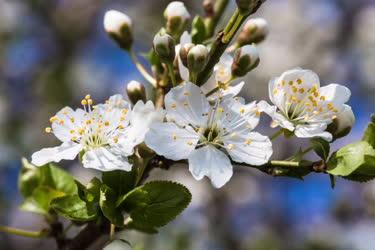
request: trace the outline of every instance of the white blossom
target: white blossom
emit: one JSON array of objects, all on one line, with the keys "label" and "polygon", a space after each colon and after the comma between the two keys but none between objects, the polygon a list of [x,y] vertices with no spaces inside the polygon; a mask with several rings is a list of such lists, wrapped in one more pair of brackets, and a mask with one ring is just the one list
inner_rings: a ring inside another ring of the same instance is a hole
[{"label": "white blossom", "polygon": [[[211,76],[206,83],[201,86],[202,91],[206,94],[218,87],[220,87],[216,94],[211,96],[210,99],[215,99],[219,96],[226,97],[233,97],[239,94],[245,83],[243,81],[231,87],[232,73],[232,66],[233,60],[232,56],[225,52],[221,57],[219,63],[216,64],[214,68],[214,72]],[[176,45],[176,54],[178,57],[179,72],[181,77],[184,81],[189,81],[189,71],[183,64],[179,55],[180,48],[181,48],[186,44],[192,43],[192,39],[190,34],[185,31],[182,35],[180,40],[180,44]]]},{"label": "white blossom", "polygon": [[209,101],[199,87],[189,82],[185,82],[181,85],[170,90],[165,99],[167,123],[156,123],[150,127],[150,131],[146,134],[145,143],[158,154],[175,161],[188,159],[190,172],[199,181],[205,176],[211,179],[212,184],[218,188],[224,185],[231,177],[233,172],[230,158],[236,162],[257,165],[261,165],[267,162],[272,154],[272,145],[268,137],[252,131],[257,125],[259,121],[259,115],[255,101],[246,105],[241,98],[231,99],[233,98],[218,99],[214,105],[210,105]]},{"label": "white blossom", "polygon": [[160,111],[156,111],[151,101],[145,104],[140,100],[131,111],[130,106],[121,95],[114,95],[104,104],[94,106],[91,98],[88,94],[82,101],[83,109],[78,108],[74,110],[69,107],[65,107],[54,116],[50,118],[51,127],[46,128],[46,132],[54,134],[62,143],[59,147],[45,148],[37,152],[32,155],[32,163],[38,166],[41,166],[50,162],[58,162],[62,160],[74,160],[81,152],[83,167],[90,168],[107,171],[118,169],[127,171],[131,171],[131,165],[128,161],[127,157],[133,154],[134,147],[143,141],[145,134],[148,130],[150,123],[163,120],[163,113]]},{"label": "white blossom", "polygon": [[293,132],[298,137],[303,138],[320,137],[328,141],[332,141],[332,134],[326,131],[328,124],[332,123],[344,109],[344,104],[349,100],[351,93],[349,89],[339,84],[331,84],[320,88],[320,83],[319,78],[314,72],[298,68],[287,71],[280,76],[273,79],[269,82],[269,94],[271,102],[276,106],[272,106],[263,100],[259,104],[260,110],[265,112],[273,118],[273,127],[279,126]]},{"label": "white blossom", "polygon": [[184,22],[190,19],[190,15],[183,2],[178,1],[174,1],[170,3],[169,3],[167,7],[164,12],[164,15],[166,19],[169,19],[175,17],[179,17],[183,19],[183,23]]},{"label": "white blossom", "polygon": [[110,10],[105,13],[104,20],[104,27],[106,31],[106,32],[121,35],[121,30],[124,26],[128,26],[129,28],[132,26],[132,22],[130,18],[125,14],[119,11],[114,10]]}]

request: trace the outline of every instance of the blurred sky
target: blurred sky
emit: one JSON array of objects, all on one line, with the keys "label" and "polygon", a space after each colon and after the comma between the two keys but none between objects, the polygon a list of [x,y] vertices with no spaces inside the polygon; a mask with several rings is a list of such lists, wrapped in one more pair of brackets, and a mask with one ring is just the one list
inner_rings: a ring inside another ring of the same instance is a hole
[{"label": "blurred sky", "polygon": [[[63,107],[78,105],[81,97],[89,93],[99,102],[116,93],[124,93],[126,83],[134,79],[143,81],[128,56],[107,37],[101,24],[105,10],[113,8],[126,12],[133,20],[137,52],[142,53],[150,49],[152,38],[163,24],[162,11],[170,1],[136,0],[118,0],[114,1],[94,0],[0,0],[0,223],[30,229],[42,228],[43,218],[18,211],[17,206],[22,202],[16,187],[21,157],[30,158],[31,153],[43,147],[54,145],[57,140],[43,132],[50,116]],[[370,250],[375,249],[375,225],[373,216],[375,200],[375,185],[370,183],[362,185],[339,180],[336,189],[332,190],[327,176],[311,175],[304,181],[266,176],[253,170],[236,168],[236,175],[222,190],[214,190],[207,181],[199,182],[194,181],[185,167],[177,167],[168,172],[160,171],[152,172],[152,178],[175,179],[187,185],[193,192],[193,202],[189,209],[175,222],[164,228],[158,236],[145,236],[135,233],[125,234],[134,242],[144,242],[144,249],[245,249],[347,249]],[[270,34],[267,40],[259,46],[261,58],[261,65],[245,79],[247,84],[242,94],[248,99],[267,99],[267,84],[270,79],[291,68],[300,67],[312,69],[320,75],[322,86],[334,82],[346,85],[352,90],[352,98],[350,102],[356,115],[357,122],[350,136],[335,143],[335,148],[360,139],[374,109],[375,95],[375,32],[375,0],[268,0],[255,16],[264,17],[270,24]],[[51,249],[53,242],[26,239],[0,234],[0,249]],[[298,149],[302,141],[280,139],[275,142],[275,157],[286,157]],[[76,164],[63,163],[81,181],[86,181],[98,173],[81,168]],[[202,14],[201,1],[185,1],[192,15]],[[260,129],[269,133],[273,132],[269,127],[269,118],[264,118]],[[225,23],[235,7],[232,2],[225,16]]]}]

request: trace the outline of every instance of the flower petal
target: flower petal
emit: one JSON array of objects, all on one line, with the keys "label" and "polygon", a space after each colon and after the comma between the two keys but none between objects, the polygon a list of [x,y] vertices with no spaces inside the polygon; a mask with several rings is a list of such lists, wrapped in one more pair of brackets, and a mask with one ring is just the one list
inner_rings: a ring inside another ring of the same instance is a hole
[{"label": "flower petal", "polygon": [[199,136],[194,130],[189,127],[183,128],[178,127],[175,123],[156,123],[152,125],[149,131],[146,135],[145,140],[146,145],[153,150],[158,154],[164,156],[169,159],[178,160],[187,159],[190,154],[194,149],[199,140]]},{"label": "flower petal", "polygon": [[224,53],[221,57],[219,62],[215,65],[214,70],[215,78],[217,83],[227,83],[231,80],[232,76],[232,71],[231,67],[233,62],[233,59],[231,55],[227,53]]},{"label": "flower petal", "polygon": [[205,176],[209,178],[214,187],[219,188],[221,187],[229,181],[233,174],[233,168],[231,163],[227,155],[214,147],[209,145],[195,150],[192,152],[188,159],[189,163],[189,169],[195,179],[200,180]]},{"label": "flower petal", "polygon": [[325,131],[327,127],[327,124],[325,123],[316,123],[318,124],[301,125],[297,125],[295,131],[295,135],[300,138],[307,138],[320,137],[326,140],[327,141],[332,141],[332,135],[328,132]]},{"label": "flower petal", "polygon": [[325,100],[332,103],[339,108],[345,103],[348,101],[351,95],[351,91],[346,87],[338,84],[329,84],[329,85],[322,87],[319,89],[320,93],[321,96],[325,96]]},{"label": "flower petal", "polygon": [[272,106],[265,101],[260,101],[257,106],[258,106],[259,112],[264,112],[269,115],[272,119],[273,121],[271,126],[274,127],[280,126],[281,127],[289,130],[290,131],[294,131],[295,127],[294,126],[290,121],[277,111],[277,107],[276,106]]},{"label": "flower petal", "polygon": [[82,122],[87,114],[84,110],[78,109],[75,111],[69,107],[65,107],[58,112],[52,119],[51,117],[52,125],[51,125],[54,134],[60,141],[65,142],[71,141],[73,137],[77,138],[81,137],[78,131],[82,126]]},{"label": "flower petal", "polygon": [[192,39],[190,34],[186,31],[185,30],[180,39],[180,44],[179,44],[175,47],[175,51],[178,58],[178,64],[180,76],[184,81],[189,81],[189,73],[188,69],[184,66],[179,55],[179,52],[180,50],[185,44],[192,43]]},{"label": "flower petal", "polygon": [[146,104],[142,101],[138,101],[133,108],[132,113],[131,119],[131,123],[130,127],[126,130],[125,134],[127,135],[127,139],[136,146],[144,141],[145,134],[149,131],[149,127],[156,122],[162,122],[164,118],[164,111],[160,109],[156,110],[154,105],[152,101],[145,102]]},{"label": "flower petal", "polygon": [[224,138],[224,144],[229,154],[234,161],[241,163],[245,163],[258,166],[265,164],[269,160],[273,153],[272,144],[269,138],[260,134],[255,132],[245,133],[233,134]]},{"label": "flower petal", "polygon": [[105,147],[100,147],[87,151],[83,156],[82,161],[84,168],[89,168],[96,169],[102,171],[106,171],[119,170],[130,171],[132,166],[128,161],[127,158],[119,154],[115,154]]},{"label": "flower petal", "polygon": [[59,162],[62,160],[74,160],[80,152],[82,150],[82,146],[79,144],[69,141],[70,142],[65,142],[60,145],[60,146],[49,148],[45,148],[39,151],[34,153],[32,156],[32,164],[36,165],[37,166],[42,166],[50,162]]},{"label": "flower petal", "polygon": [[207,99],[199,87],[194,84],[189,82],[185,82],[185,83],[174,88],[169,91],[165,98],[165,104],[167,112],[167,117],[169,120],[173,120],[180,125],[186,125],[191,124],[197,126],[202,126],[206,124],[207,118],[205,114],[209,111],[210,107]]}]

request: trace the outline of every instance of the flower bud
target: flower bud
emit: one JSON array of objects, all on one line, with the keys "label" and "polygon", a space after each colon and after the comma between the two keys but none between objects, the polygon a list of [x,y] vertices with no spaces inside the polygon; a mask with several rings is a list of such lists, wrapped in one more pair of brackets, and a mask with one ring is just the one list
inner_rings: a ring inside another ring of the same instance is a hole
[{"label": "flower bud", "polygon": [[239,10],[242,15],[248,15],[256,12],[259,8],[266,0],[236,0],[237,6]]},{"label": "flower bud", "polygon": [[237,39],[237,45],[239,46],[243,46],[248,44],[259,43],[263,41],[266,37],[268,34],[269,30],[268,25],[266,20],[262,18],[256,18],[252,19],[249,19],[245,24],[243,29],[240,33]]},{"label": "flower bud", "polygon": [[179,54],[181,61],[185,67],[188,67],[188,54],[190,50],[194,47],[194,44],[190,43],[186,43],[188,44],[184,44],[181,48],[180,47]]},{"label": "flower bud", "polygon": [[146,101],[146,94],[144,85],[136,81],[132,81],[128,83],[126,87],[127,94],[130,100],[133,104],[137,103],[139,100]]},{"label": "flower bud", "polygon": [[126,15],[125,14],[115,10],[110,10],[105,13],[104,20],[104,27],[109,36],[122,48],[126,50],[130,50],[131,47],[133,42],[132,27],[132,22],[130,18]]},{"label": "flower bud", "polygon": [[335,139],[341,138],[347,135],[351,130],[355,122],[355,117],[353,112],[350,106],[346,105],[344,105],[344,110],[337,115],[336,119],[334,119],[332,123],[328,125],[327,131],[331,133]]},{"label": "flower bud", "polygon": [[173,62],[175,58],[175,42],[173,38],[170,35],[166,34],[162,34],[158,33],[154,38],[153,42],[153,46],[156,53],[159,57],[162,62],[167,63],[173,63]]},{"label": "flower bud", "polygon": [[202,71],[206,65],[208,60],[208,54],[209,52],[205,45],[197,45],[193,47],[192,47],[189,52],[187,58],[187,63],[189,71],[193,73],[198,73]]},{"label": "flower bud", "polygon": [[236,77],[240,77],[244,76],[253,69],[257,67],[260,61],[259,56],[258,49],[253,45],[246,45],[236,50],[234,56],[234,60],[232,66],[232,75]]},{"label": "flower bud", "polygon": [[168,33],[172,35],[175,39],[178,39],[186,28],[188,24],[189,18],[190,20],[190,15],[185,6],[183,2],[177,1],[175,1],[170,3],[167,7],[164,12],[164,16],[166,20],[166,29]]}]

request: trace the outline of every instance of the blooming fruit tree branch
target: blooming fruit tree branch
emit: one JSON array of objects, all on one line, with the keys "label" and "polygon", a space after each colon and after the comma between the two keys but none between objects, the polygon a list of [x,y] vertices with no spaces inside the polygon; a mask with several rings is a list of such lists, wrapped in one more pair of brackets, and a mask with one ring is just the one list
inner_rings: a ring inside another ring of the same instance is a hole
[{"label": "blooming fruit tree branch", "polygon": [[[104,27],[109,36],[130,56],[150,86],[150,92],[146,93],[144,85],[132,80],[126,87],[127,96],[115,94],[104,103],[97,104],[89,94],[84,97],[79,108],[64,107],[50,118],[50,125],[45,130],[48,134],[52,134],[60,141],[60,145],[39,150],[31,156],[31,162],[24,159],[19,181],[19,189],[24,198],[21,208],[26,211],[44,215],[50,227],[33,232],[1,226],[0,231],[28,237],[52,237],[56,239],[58,249],[86,249],[101,235],[110,235],[108,244],[119,243],[115,233],[120,230],[137,230],[147,233],[157,233],[158,229],[176,218],[190,203],[191,195],[188,189],[179,183],[164,181],[146,181],[153,168],[167,168],[176,163],[185,163],[194,178],[199,181],[207,177],[215,188],[220,188],[230,181],[234,168],[249,167],[274,176],[284,176],[301,179],[311,173],[328,174],[334,187],[335,176],[362,182],[375,178],[375,118],[373,117],[361,141],[349,144],[335,152],[331,152],[330,144],[348,134],[356,120],[348,103],[351,93],[348,88],[338,84],[321,85],[319,78],[313,71],[299,68],[289,70],[269,81],[269,100],[248,102],[238,94],[246,83],[242,78],[259,65],[260,57],[257,47],[268,35],[268,24],[263,18],[247,18],[259,9],[265,0],[237,0],[237,7],[227,24],[214,35],[216,28],[229,2],[224,0],[210,1],[204,0],[203,4],[206,17],[197,16],[193,19],[182,2],[171,2],[164,11],[165,24],[155,36],[148,57],[151,68],[147,68],[139,62],[133,47],[133,30],[131,18],[121,12],[112,9],[105,14]],[[310,147],[299,151],[287,159],[273,159],[273,151],[278,145],[272,141],[279,136],[305,138],[310,139]],[[84,184],[56,165],[63,160],[78,160],[83,167],[97,170],[102,175]],[[269,136],[257,132],[257,126],[262,114],[270,116],[275,133]],[[67,238],[60,217],[70,220],[73,225],[84,225],[82,231],[73,238]],[[305,155],[313,150],[317,157],[313,162],[305,159]]]}]

